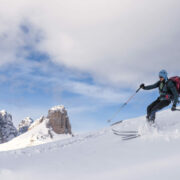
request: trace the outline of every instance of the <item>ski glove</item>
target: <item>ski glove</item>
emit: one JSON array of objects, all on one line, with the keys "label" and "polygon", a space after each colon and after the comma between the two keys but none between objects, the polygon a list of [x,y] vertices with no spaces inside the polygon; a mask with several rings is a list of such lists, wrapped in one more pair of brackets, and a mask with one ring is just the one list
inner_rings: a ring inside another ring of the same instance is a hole
[{"label": "ski glove", "polygon": [[173,105],[171,109],[171,111],[175,111],[176,109],[176,105]]},{"label": "ski glove", "polygon": [[144,89],[146,87],[144,86],[146,85],[142,84],[141,83],[140,88]]}]

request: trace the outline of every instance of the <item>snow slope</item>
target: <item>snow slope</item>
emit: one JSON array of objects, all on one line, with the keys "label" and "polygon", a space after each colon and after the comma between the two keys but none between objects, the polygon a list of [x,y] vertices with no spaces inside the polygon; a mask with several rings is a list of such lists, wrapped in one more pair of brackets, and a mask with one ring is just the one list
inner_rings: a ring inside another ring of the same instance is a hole
[{"label": "snow slope", "polygon": [[[160,179],[167,180],[171,179],[176,180],[180,180],[180,112],[172,112],[169,110],[158,113],[157,120],[158,129],[149,128],[145,123],[145,117],[143,117],[127,120],[113,127],[114,129],[127,130],[139,130],[139,132],[142,136],[132,140],[122,141],[121,137],[117,136],[112,133],[111,126],[100,131],[88,133],[81,135],[77,135],[71,138],[37,146],[16,150],[7,151],[3,145],[0,145],[0,180],[24,180],[37,179],[88,180],[110,180],[115,179],[130,180],[134,179],[139,180],[162,180]],[[9,145],[8,150],[11,149]]]},{"label": "snow slope", "polygon": [[41,117],[42,118],[38,119],[33,123],[32,123],[27,132],[16,137],[10,141],[6,142],[8,143],[1,144],[0,149],[0,151],[4,151],[11,150],[19,149],[27,147],[36,146],[38,145],[47,143],[60,140],[65,139],[72,137],[72,135],[68,134],[56,134],[49,126],[49,129],[46,125],[48,121],[48,119]]}]

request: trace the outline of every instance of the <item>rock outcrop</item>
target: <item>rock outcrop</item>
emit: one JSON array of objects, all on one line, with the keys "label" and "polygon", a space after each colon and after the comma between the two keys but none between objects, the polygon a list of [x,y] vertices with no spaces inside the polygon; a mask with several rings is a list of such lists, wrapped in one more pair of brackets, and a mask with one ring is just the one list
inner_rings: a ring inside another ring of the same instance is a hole
[{"label": "rock outcrop", "polygon": [[28,146],[36,145],[53,141],[54,140],[61,139],[65,139],[71,137],[72,137],[71,127],[67,113],[67,112],[64,106],[60,105],[62,106],[56,106],[52,108],[48,111],[48,116],[46,117],[43,116],[38,119],[31,124],[28,129],[27,133],[23,133],[26,137],[26,141],[28,142]]},{"label": "rock outcrop", "polygon": [[72,137],[71,127],[68,116],[67,112],[64,106],[61,105],[51,108],[48,112],[47,118],[43,116],[33,122],[28,128],[28,131],[23,135],[26,135],[27,141],[28,142],[29,142],[28,146],[36,145],[40,143],[50,142],[53,140],[59,139],[62,138]]},{"label": "rock outcrop", "polygon": [[18,133],[17,130],[13,124],[12,120],[12,116],[4,110],[2,111],[0,111],[0,143],[4,143],[9,141],[15,137],[16,137]]},{"label": "rock outcrop", "polygon": [[28,131],[29,128],[34,121],[32,121],[34,120],[29,117],[26,117],[24,120],[23,119],[19,125],[18,130],[18,134],[20,135]]},{"label": "rock outcrop", "polygon": [[49,119],[48,126],[52,127],[52,129],[55,133],[60,134],[72,134],[71,127],[67,112],[64,106],[62,105],[58,106],[56,106],[52,108],[48,111],[48,114],[47,119]]}]

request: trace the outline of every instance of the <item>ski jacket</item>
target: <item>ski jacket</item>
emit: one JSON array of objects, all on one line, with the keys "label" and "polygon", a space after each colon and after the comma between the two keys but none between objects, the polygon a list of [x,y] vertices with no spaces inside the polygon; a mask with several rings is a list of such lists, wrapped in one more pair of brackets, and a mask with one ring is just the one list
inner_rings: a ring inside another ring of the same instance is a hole
[{"label": "ski jacket", "polygon": [[173,105],[177,106],[175,105],[178,103],[178,99],[179,95],[173,82],[171,81],[173,80],[167,80],[166,82],[164,81],[160,82],[162,81],[159,81],[152,85],[145,86],[144,89],[147,90],[156,89],[154,88],[159,88],[159,95],[160,93],[159,99],[162,100],[171,100],[173,101]]}]

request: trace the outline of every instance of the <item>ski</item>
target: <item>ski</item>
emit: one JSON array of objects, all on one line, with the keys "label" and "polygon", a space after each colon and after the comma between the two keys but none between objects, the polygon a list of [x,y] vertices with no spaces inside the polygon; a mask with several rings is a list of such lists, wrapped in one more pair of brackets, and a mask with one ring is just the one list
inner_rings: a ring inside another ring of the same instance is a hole
[{"label": "ski", "polygon": [[141,136],[139,133],[138,135],[136,135],[128,137],[122,137],[122,141],[123,140],[126,141],[124,140],[129,140],[137,138]]},{"label": "ski", "polygon": [[114,134],[122,137],[130,137],[138,135],[139,134],[125,134],[121,133],[123,134],[114,132]]},{"label": "ski", "polygon": [[112,129],[112,131],[117,133],[124,134],[135,134],[139,132],[137,131],[123,131]]},{"label": "ski", "polygon": [[112,129],[113,133],[116,135],[121,136],[122,140],[130,140],[141,136],[138,131],[123,131]]},{"label": "ski", "polygon": [[123,120],[121,120],[119,121],[111,124],[111,126],[113,126],[123,122]]},{"label": "ski", "polygon": [[124,134],[126,135],[122,134],[119,134],[114,132],[115,135],[121,136],[122,140],[129,140],[142,136],[139,134]]}]

